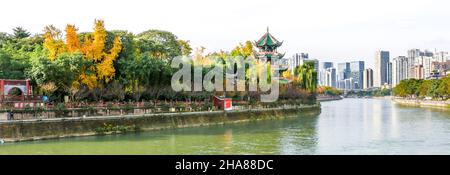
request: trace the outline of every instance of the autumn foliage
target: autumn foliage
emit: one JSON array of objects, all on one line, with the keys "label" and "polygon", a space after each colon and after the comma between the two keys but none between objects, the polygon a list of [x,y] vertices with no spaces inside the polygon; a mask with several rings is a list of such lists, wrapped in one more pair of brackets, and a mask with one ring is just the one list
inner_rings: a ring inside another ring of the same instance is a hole
[{"label": "autumn foliage", "polygon": [[66,34],[65,42],[62,40],[61,31],[52,26],[45,27],[44,46],[48,53],[48,58],[53,61],[61,54],[67,52],[71,53],[80,52],[83,54],[85,59],[92,63],[90,66],[82,67],[83,71],[80,75],[78,81],[74,82],[74,86],[85,85],[91,89],[97,87],[103,83],[108,83],[114,78],[115,72],[114,63],[122,49],[122,45],[120,37],[115,37],[111,50],[106,50],[106,41],[108,33],[105,28],[103,20],[95,20],[94,32],[89,34],[85,35],[83,42],[80,42],[77,32],[78,29],[73,25],[67,25],[65,30]]}]

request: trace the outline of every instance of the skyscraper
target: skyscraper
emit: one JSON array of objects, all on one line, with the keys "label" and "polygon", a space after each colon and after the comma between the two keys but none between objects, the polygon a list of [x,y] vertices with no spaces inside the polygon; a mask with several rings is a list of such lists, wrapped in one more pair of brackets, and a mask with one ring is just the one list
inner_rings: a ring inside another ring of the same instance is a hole
[{"label": "skyscraper", "polygon": [[319,85],[324,86],[326,86],[327,78],[327,74],[328,68],[332,68],[333,67],[333,63],[331,62],[320,62],[319,65],[319,73],[318,71],[319,77]]},{"label": "skyscraper", "polygon": [[390,70],[389,61],[389,51],[377,51],[375,55],[375,59],[374,78],[374,87],[381,87],[385,84],[389,84],[389,68]]},{"label": "skyscraper", "polygon": [[365,61],[353,61],[355,62],[350,62],[350,76],[353,80],[353,88],[351,89],[361,89],[363,88],[364,80],[363,76],[365,67],[364,62]]},{"label": "skyscraper", "polygon": [[324,86],[337,87],[336,74],[336,69],[332,67],[328,68],[327,68],[325,72],[325,79]]},{"label": "skyscraper", "polygon": [[296,67],[297,67],[304,64],[304,61],[309,59],[309,57],[308,53],[297,53],[295,54],[294,54],[290,60],[289,66],[291,66],[288,68],[292,71],[294,71]]},{"label": "skyscraper", "polygon": [[340,80],[344,80],[350,77],[350,63],[338,63],[338,68],[337,79]]},{"label": "skyscraper", "polygon": [[392,85],[392,62],[390,62],[388,63],[388,67],[387,72],[388,70],[387,76],[387,80],[388,78],[387,83],[388,85]]},{"label": "skyscraper", "polygon": [[363,80],[364,78],[363,83],[363,89],[369,89],[373,87],[373,70],[369,68],[367,69],[364,70]]}]

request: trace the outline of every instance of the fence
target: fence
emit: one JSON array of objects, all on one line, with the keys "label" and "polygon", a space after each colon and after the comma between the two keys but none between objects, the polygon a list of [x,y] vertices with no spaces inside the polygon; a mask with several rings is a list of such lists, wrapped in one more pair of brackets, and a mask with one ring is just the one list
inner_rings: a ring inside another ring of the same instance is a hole
[{"label": "fence", "polygon": [[[6,110],[0,110],[0,120],[20,120],[43,119],[62,118],[81,117],[104,116],[136,115],[148,114],[165,113],[187,112],[208,111],[214,111],[219,110],[210,102],[139,102],[137,103],[100,103],[90,106],[86,104],[68,104],[48,105],[44,107],[30,107],[22,109]],[[233,103],[234,109],[260,109],[282,107],[302,106],[302,104],[297,101],[279,101],[275,103],[251,103],[244,101],[235,101]],[[11,111],[13,114],[13,118],[9,118],[8,116]]]}]

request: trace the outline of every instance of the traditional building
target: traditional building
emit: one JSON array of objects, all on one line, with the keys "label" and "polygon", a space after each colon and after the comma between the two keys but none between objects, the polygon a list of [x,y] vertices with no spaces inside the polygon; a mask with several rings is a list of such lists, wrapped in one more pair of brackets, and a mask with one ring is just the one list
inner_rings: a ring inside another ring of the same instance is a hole
[{"label": "traditional building", "polygon": [[254,43],[255,45],[259,50],[256,55],[256,58],[263,60],[270,61],[272,60],[272,58],[282,59],[284,56],[284,54],[281,54],[277,52],[277,48],[281,46],[284,43],[279,41],[269,33],[269,28],[267,28],[267,32],[257,41]]},{"label": "traditional building", "polygon": [[36,104],[42,101],[40,97],[36,96],[32,96],[32,88],[30,84],[30,80],[14,80],[0,79],[0,107],[7,106],[17,108],[23,108],[27,106],[32,107],[36,106]]},{"label": "traditional building", "polygon": [[269,28],[267,28],[267,32],[257,41],[254,42],[254,45],[260,50],[256,53],[255,57],[260,60],[265,61],[272,63],[273,60],[276,60],[279,66],[279,67],[274,69],[280,73],[278,77],[281,83],[287,83],[290,81],[281,77],[283,71],[289,70],[288,69],[288,65],[283,60],[284,54],[279,53],[277,50],[283,43],[281,40],[281,42],[277,40],[274,36],[269,33]]}]

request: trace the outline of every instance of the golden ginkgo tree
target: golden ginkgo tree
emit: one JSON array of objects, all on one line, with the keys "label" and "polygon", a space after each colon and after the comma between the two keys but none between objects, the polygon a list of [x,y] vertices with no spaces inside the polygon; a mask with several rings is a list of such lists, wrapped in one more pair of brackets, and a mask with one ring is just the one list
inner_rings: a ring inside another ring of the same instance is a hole
[{"label": "golden ginkgo tree", "polygon": [[79,68],[83,70],[79,77],[78,81],[74,82],[74,86],[85,85],[91,89],[96,87],[100,84],[109,82],[114,78],[116,70],[115,71],[114,63],[118,57],[122,49],[122,45],[120,37],[115,37],[111,49],[107,50],[106,47],[107,38],[108,34],[105,28],[104,21],[102,20],[95,20],[94,32],[85,35],[82,43],[80,41],[77,33],[78,29],[73,25],[67,24],[65,31],[66,32],[65,43],[62,37],[61,31],[52,25],[45,28],[44,45],[48,53],[48,58],[53,61],[62,53],[70,53],[81,52],[84,56],[85,59],[92,63],[92,65]]}]

